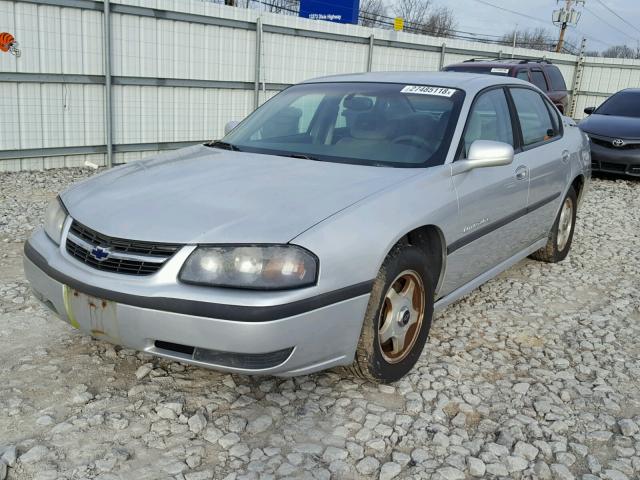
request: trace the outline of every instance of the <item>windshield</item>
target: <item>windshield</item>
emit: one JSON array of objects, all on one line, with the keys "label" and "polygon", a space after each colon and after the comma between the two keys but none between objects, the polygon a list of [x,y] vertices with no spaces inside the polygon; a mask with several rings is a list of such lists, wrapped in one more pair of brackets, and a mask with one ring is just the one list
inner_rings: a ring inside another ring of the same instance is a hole
[{"label": "windshield", "polygon": [[601,105],[594,113],[604,115],[608,115],[640,118],[640,92],[622,91],[612,96]]},{"label": "windshield", "polygon": [[258,153],[292,156],[314,160],[381,166],[418,167],[443,165],[464,96],[461,90],[435,86],[371,83],[317,83],[296,85],[287,89],[268,101],[222,139],[220,145],[236,150]]}]

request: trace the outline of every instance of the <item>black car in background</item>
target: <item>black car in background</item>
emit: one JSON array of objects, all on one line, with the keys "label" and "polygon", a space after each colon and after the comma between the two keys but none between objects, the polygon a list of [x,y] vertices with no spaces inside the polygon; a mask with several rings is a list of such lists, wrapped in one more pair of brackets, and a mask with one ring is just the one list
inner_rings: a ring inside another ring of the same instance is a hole
[{"label": "black car in background", "polygon": [[471,59],[460,63],[444,66],[443,71],[450,71],[508,76],[515,77],[532,83],[542,90],[555,105],[561,113],[566,114],[569,109],[570,96],[563,76],[559,68],[546,59],[515,59]]},{"label": "black car in background", "polygon": [[584,112],[590,116],[580,121],[579,126],[591,139],[591,147],[592,167],[594,171],[640,176],[640,89],[625,89],[613,95],[597,108],[593,107],[584,108]]}]

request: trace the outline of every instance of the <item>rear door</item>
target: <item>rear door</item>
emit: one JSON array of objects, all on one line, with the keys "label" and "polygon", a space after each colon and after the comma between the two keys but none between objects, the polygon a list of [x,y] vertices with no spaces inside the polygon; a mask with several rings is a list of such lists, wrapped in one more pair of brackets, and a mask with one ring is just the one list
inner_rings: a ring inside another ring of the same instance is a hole
[{"label": "rear door", "polygon": [[[447,267],[442,293],[446,294],[467,283],[523,249],[527,239],[521,224],[526,209],[528,189],[528,177],[520,175],[524,166],[515,163],[510,165],[475,169],[452,177],[459,204],[459,214],[453,229],[457,234],[449,239]],[[503,86],[483,91],[477,95],[469,113],[458,155],[458,160],[465,159],[470,146],[476,140],[494,140],[515,145],[515,124],[511,116],[508,100]]]},{"label": "rear door", "polygon": [[517,123],[517,132],[522,149],[516,156],[515,162],[526,167],[526,173],[529,178],[529,195],[527,205],[527,230],[529,234],[529,244],[545,237],[553,223],[562,192],[568,180],[570,152],[563,146],[561,119],[547,98],[534,89],[523,87],[510,87],[509,91]]}]

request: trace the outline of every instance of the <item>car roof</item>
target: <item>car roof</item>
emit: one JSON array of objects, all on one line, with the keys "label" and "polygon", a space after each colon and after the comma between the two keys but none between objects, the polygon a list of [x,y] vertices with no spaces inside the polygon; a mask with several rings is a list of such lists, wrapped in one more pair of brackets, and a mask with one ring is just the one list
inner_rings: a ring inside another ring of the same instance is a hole
[{"label": "car roof", "polygon": [[482,74],[455,72],[411,72],[396,71],[392,72],[374,72],[334,75],[311,79],[301,83],[323,83],[348,82],[393,83],[411,85],[429,85],[462,89],[468,92],[475,92],[494,85],[525,85],[531,87],[530,83],[513,77],[495,76]]}]

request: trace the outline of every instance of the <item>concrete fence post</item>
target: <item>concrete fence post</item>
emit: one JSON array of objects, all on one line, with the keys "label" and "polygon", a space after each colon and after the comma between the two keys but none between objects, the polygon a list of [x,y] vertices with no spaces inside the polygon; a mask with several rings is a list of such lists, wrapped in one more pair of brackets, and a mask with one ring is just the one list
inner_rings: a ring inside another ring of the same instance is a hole
[{"label": "concrete fence post", "polygon": [[258,108],[260,104],[259,93],[260,95],[260,87],[262,64],[261,66],[262,54],[262,35],[263,31],[262,26],[262,20],[260,16],[256,19],[256,33],[255,56],[255,67],[254,90],[254,109]]},{"label": "concrete fence post", "polygon": [[439,69],[437,70],[441,71],[444,66],[445,61],[446,49],[446,43],[442,43],[441,47],[439,63]]},{"label": "concrete fence post", "polygon": [[113,113],[112,90],[111,61],[111,45],[110,0],[103,0],[103,41],[105,89],[105,133],[106,155],[106,167],[110,169],[113,165]]},{"label": "concrete fence post", "polygon": [[368,58],[367,61],[367,72],[371,72],[372,70],[373,55],[374,47],[374,34],[371,34],[369,38]]}]

